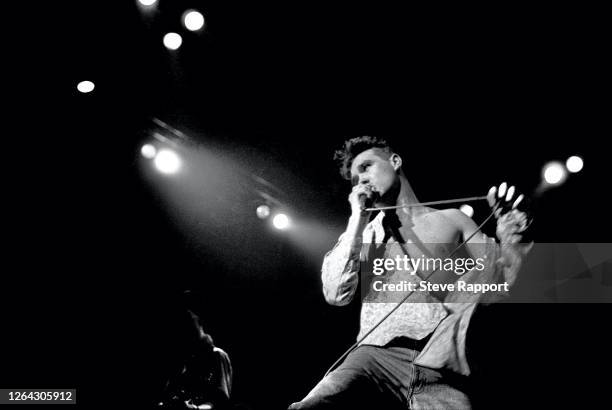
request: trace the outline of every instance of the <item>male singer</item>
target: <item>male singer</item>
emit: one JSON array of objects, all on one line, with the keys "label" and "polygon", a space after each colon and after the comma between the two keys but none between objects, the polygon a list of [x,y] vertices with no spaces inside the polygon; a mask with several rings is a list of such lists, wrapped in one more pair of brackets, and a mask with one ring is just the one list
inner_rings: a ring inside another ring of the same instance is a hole
[{"label": "male singer", "polygon": [[[291,405],[289,409],[359,409],[470,408],[470,400],[464,388],[466,377],[470,372],[465,355],[465,339],[470,318],[478,302],[491,302],[502,296],[498,293],[474,293],[443,290],[435,292],[413,291],[406,301],[372,332],[367,334],[389,311],[398,306],[398,293],[393,291],[375,291],[370,285],[372,277],[365,268],[372,255],[377,253],[390,259],[404,255],[433,258],[482,258],[484,270],[473,269],[459,278],[467,283],[513,283],[529,246],[520,242],[528,224],[527,214],[517,209],[524,196],[514,197],[515,189],[504,184],[491,188],[487,197],[490,206],[496,209],[498,243],[480,232],[472,219],[456,209],[437,210],[420,205],[402,169],[402,157],[383,140],[373,137],[358,137],[346,141],[343,150],[337,151],[335,157],[339,161],[342,176],[352,182],[353,188],[348,197],[351,212],[346,229],[332,250],[325,255],[322,268],[323,291],[326,302],[342,307],[352,301],[360,285],[363,298],[360,319],[359,345],[301,401]],[[387,284],[425,281],[438,284],[450,284],[458,280],[456,273],[443,270],[400,271],[395,269],[373,277]],[[370,208],[396,207],[380,211],[372,220]],[[455,252],[455,248],[469,237],[467,244]]]}]

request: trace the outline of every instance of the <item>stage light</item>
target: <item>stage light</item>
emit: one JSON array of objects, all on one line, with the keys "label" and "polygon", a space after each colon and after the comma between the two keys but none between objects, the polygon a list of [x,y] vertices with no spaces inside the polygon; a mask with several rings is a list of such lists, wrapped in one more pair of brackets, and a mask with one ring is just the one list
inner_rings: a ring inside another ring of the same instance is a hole
[{"label": "stage light", "polygon": [[93,82],[89,81],[80,81],[77,86],[77,90],[82,93],[88,93],[94,90],[95,86]]},{"label": "stage light", "polygon": [[150,6],[154,5],[157,1],[158,0],[138,0],[141,5],[146,6]]},{"label": "stage light", "polygon": [[551,162],[545,165],[543,169],[543,177],[545,182],[550,185],[558,185],[564,182],[567,176],[566,168],[560,162],[556,162]]},{"label": "stage light", "polygon": [[204,17],[200,12],[194,10],[190,10],[185,12],[183,16],[183,23],[186,28],[191,31],[198,31],[203,27],[205,22]]},{"label": "stage light", "polygon": [[567,170],[572,173],[576,173],[582,170],[584,164],[582,158],[578,156],[572,156],[567,159],[566,164]]},{"label": "stage light", "polygon": [[289,219],[286,214],[280,213],[273,218],[273,223],[274,227],[280,230],[284,230],[288,228],[290,223]]},{"label": "stage light", "polygon": [[464,204],[459,207],[460,211],[464,213],[466,215],[471,218],[473,216],[474,212],[473,208],[469,205],[468,204]]},{"label": "stage light", "polygon": [[165,174],[171,174],[175,173],[180,169],[181,163],[179,156],[175,152],[171,150],[165,149],[161,149],[157,154],[154,159],[154,163],[157,169],[161,172]]},{"label": "stage light", "polygon": [[266,219],[270,214],[270,207],[266,205],[261,205],[257,207],[256,212],[258,218],[262,219]]},{"label": "stage light", "polygon": [[180,35],[176,33],[172,32],[170,32],[165,35],[163,39],[163,44],[164,42],[165,47],[171,50],[176,50],[180,47],[182,43],[182,39]]},{"label": "stage light", "polygon": [[154,158],[157,152],[156,147],[151,144],[144,144],[141,148],[141,152],[142,156],[148,159],[150,159]]}]

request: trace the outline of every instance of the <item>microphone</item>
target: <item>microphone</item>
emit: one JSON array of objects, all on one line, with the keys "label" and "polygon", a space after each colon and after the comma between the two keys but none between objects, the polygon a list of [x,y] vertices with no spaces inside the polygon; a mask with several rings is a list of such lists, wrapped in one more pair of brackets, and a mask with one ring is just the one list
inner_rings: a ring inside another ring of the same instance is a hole
[{"label": "microphone", "polygon": [[358,198],[361,206],[362,211],[363,210],[367,208],[372,207],[374,203],[378,196],[378,193],[375,191],[370,191],[370,195],[368,197],[368,195],[364,193],[360,194]]},{"label": "microphone", "polygon": [[364,210],[366,207],[367,209],[366,203],[368,199],[367,195],[365,194],[360,194],[359,197],[358,197],[361,209]]}]

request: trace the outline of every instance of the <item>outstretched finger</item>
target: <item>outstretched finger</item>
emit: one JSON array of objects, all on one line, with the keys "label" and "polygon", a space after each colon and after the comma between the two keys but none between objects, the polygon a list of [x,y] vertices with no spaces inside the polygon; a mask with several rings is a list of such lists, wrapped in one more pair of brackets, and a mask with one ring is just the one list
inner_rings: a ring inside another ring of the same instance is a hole
[{"label": "outstretched finger", "polygon": [[490,207],[493,207],[495,205],[496,199],[495,200],[497,188],[494,186],[492,187],[491,187],[487,195],[487,200],[489,204]]},{"label": "outstretched finger", "polygon": [[498,192],[498,198],[503,198],[506,193],[507,188],[507,184],[506,182],[502,182],[504,183],[500,184]]},{"label": "outstretched finger", "polygon": [[505,200],[506,202],[510,202],[514,195],[515,191],[515,186],[512,186],[508,189]]},{"label": "outstretched finger", "polygon": [[512,209],[518,208],[517,207],[524,198],[524,196],[525,195],[521,194],[512,205]]}]

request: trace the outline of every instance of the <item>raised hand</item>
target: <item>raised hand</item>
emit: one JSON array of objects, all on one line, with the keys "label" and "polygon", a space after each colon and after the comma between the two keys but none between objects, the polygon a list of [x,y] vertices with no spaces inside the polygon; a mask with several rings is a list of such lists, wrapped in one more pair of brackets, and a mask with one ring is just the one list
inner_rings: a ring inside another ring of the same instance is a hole
[{"label": "raised hand", "polygon": [[505,181],[497,188],[492,186],[487,195],[487,200],[490,206],[495,209],[495,216],[497,219],[497,225],[496,234],[501,243],[519,243],[523,236],[519,234],[526,230],[530,223],[527,213],[518,209],[518,205],[525,199],[523,194],[518,195],[515,200],[516,189],[513,185],[508,189]]}]

